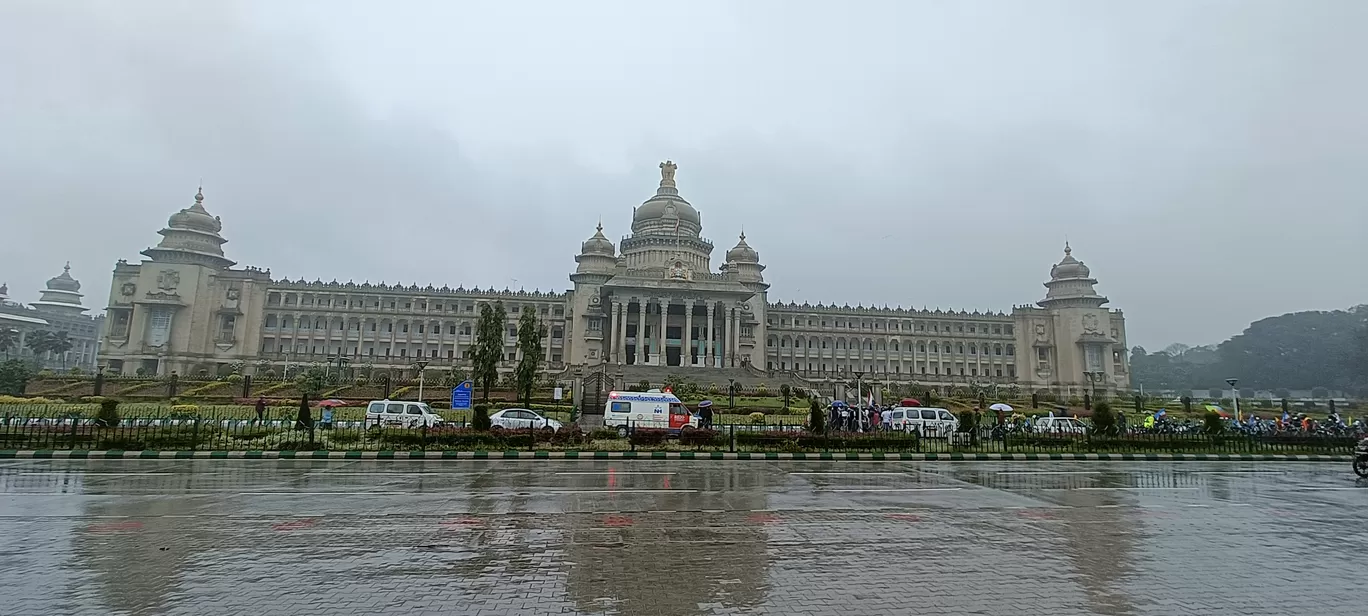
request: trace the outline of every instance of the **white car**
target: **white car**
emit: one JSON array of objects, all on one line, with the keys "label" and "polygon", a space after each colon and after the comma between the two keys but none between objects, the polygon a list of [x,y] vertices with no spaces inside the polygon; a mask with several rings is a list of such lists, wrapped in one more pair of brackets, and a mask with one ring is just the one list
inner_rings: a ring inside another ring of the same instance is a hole
[{"label": "white car", "polygon": [[1086,434],[1088,428],[1080,421],[1071,417],[1037,417],[1034,423],[1034,428],[1037,433],[1069,435],[1079,435]]},{"label": "white car", "polygon": [[948,410],[941,408],[907,407],[896,407],[888,412],[890,416],[889,422],[891,429],[906,432],[918,432],[921,436],[929,438],[948,438],[959,429],[959,420]]},{"label": "white car", "polygon": [[501,410],[490,416],[491,428],[495,427],[512,430],[533,428],[538,429],[549,428],[553,430],[558,430],[563,426],[560,421],[547,418],[530,409],[511,408]]},{"label": "white car", "polygon": [[363,424],[365,428],[388,427],[401,427],[405,428],[434,427],[441,425],[444,421],[439,415],[430,409],[426,403],[409,401],[391,400],[376,400],[368,403]]}]

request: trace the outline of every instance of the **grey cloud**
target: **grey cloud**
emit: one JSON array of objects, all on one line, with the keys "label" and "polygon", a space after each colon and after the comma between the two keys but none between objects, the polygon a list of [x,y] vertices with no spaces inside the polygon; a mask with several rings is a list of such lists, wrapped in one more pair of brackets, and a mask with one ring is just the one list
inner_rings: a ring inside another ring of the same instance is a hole
[{"label": "grey cloud", "polygon": [[25,300],[69,258],[95,306],[102,305],[113,260],[139,256],[172,211],[187,205],[202,176],[209,210],[223,217],[230,257],[293,277],[564,289],[574,253],[601,215],[610,238],[626,234],[632,206],[652,194],[659,159],[677,160],[681,192],[697,206],[720,255],[742,229],[766,261],[775,299],[1005,310],[1036,299],[1066,236],[1128,318],[1130,339],[1148,346],[1219,341],[1258,317],[1295,310],[1335,308],[1368,301],[1363,184],[1368,88],[1357,75],[1368,8],[1362,2],[867,2],[848,7],[800,2],[402,4],[382,12],[371,2],[57,4],[30,0],[0,3],[0,228],[0,276]]}]

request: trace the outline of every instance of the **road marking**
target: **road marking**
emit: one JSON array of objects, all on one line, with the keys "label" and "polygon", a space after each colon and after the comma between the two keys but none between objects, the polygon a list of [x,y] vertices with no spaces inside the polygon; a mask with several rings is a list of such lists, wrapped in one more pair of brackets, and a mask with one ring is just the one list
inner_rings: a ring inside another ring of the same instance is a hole
[{"label": "road marking", "polygon": [[[1199,490],[1199,488],[1193,487],[1082,487],[1078,488],[1071,488],[1077,490],[1102,491],[1180,491]],[[1069,490],[1066,488],[1060,490]]]},{"label": "road marking", "polygon": [[87,472],[76,469],[62,471],[50,471],[26,473],[26,475],[31,476],[62,475],[75,475],[97,477],[119,477],[142,476],[167,476],[175,474],[167,472],[124,473],[112,472]]},{"label": "road marking", "polygon": [[964,489],[960,487],[947,487],[943,488],[847,488],[819,489],[814,491],[821,492],[905,492],[928,491],[959,491]]},{"label": "road marking", "polygon": [[383,470],[379,470],[371,472],[345,472],[317,471],[306,473],[306,476],[327,476],[331,477],[344,476],[383,477],[421,477],[444,476],[470,476],[486,474],[486,472],[421,472],[399,473],[388,472]]},{"label": "road marking", "polygon": [[632,475],[676,475],[676,472],[658,472],[636,471],[585,471],[583,472],[556,472],[554,475],[582,476]]},{"label": "road marking", "polygon": [[607,489],[599,489],[595,490],[552,490],[543,492],[521,493],[517,494],[522,495],[551,494],[621,494],[644,493],[676,493],[680,494],[689,493],[697,493],[698,490],[655,489],[631,489],[627,490]]},{"label": "road marking", "polygon": [[1321,487],[1308,486],[1304,487],[1294,487],[1287,490],[1288,491],[1339,491],[1360,490],[1364,490],[1364,488],[1356,487]]},{"label": "road marking", "polygon": [[353,491],[349,492],[339,491],[313,492],[285,491],[264,491],[260,492],[240,492],[235,494],[239,496],[305,496],[328,495],[374,495],[378,496],[391,495],[399,495],[420,494],[416,492],[384,491]]},{"label": "road marking", "polygon": [[806,476],[905,476],[909,474],[904,472],[851,472],[829,471],[821,471],[819,472],[790,472],[789,475]]},{"label": "road marking", "polygon": [[1091,475],[1102,474],[1102,471],[1001,471],[996,474],[1003,475]]}]

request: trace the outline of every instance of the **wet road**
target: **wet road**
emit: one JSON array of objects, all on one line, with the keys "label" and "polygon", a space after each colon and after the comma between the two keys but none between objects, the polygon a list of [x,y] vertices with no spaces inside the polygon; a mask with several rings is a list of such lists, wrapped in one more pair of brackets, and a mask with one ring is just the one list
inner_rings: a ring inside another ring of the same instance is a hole
[{"label": "wet road", "polygon": [[305,461],[7,460],[0,470],[0,614],[637,614],[664,615],[710,614],[1361,614],[1368,538],[1368,483],[1354,480],[1347,464],[1160,463],[664,462],[349,462]]}]

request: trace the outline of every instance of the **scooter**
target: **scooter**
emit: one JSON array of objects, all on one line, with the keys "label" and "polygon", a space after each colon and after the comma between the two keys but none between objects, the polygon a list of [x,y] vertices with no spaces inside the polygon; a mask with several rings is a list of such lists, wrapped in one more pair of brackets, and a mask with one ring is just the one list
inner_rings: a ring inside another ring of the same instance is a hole
[{"label": "scooter", "polygon": [[1353,471],[1360,477],[1368,478],[1368,437],[1357,443],[1354,452]]}]

